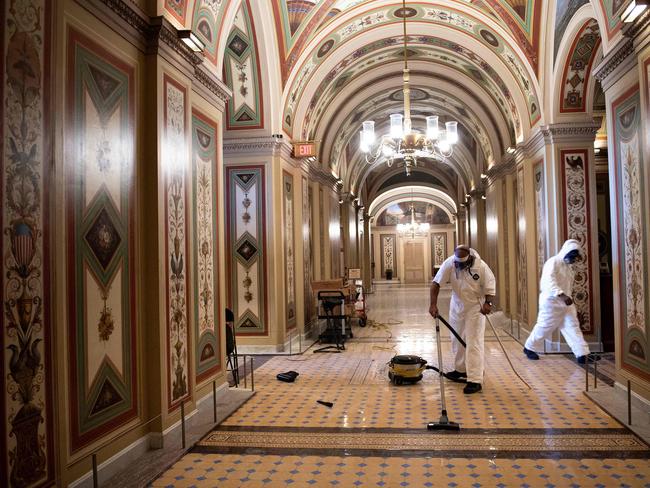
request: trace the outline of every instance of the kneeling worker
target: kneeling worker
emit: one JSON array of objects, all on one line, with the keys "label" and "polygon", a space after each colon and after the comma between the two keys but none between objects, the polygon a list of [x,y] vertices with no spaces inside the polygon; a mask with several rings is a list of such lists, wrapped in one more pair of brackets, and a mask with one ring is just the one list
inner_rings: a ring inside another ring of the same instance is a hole
[{"label": "kneeling worker", "polygon": [[484,344],[485,316],[491,312],[492,300],[495,295],[495,278],[493,273],[485,262],[483,262],[476,251],[464,245],[459,245],[452,256],[445,260],[432,282],[430,294],[430,313],[434,318],[438,316],[437,300],[441,284],[451,282],[452,288],[449,322],[466,343],[466,349],[452,334],[451,339],[452,348],[455,358],[455,370],[445,376],[451,379],[468,379],[463,393],[470,394],[481,391],[484,371]]},{"label": "kneeling worker", "polygon": [[544,264],[540,283],[539,310],[536,323],[525,344],[524,353],[531,360],[539,360],[537,352],[543,350],[544,340],[550,337],[553,332],[559,328],[567,343],[577,358],[578,362],[584,364],[589,353],[589,348],[581,332],[577,315],[577,311],[572,299],[572,292],[575,273],[572,266],[580,257],[581,246],[579,242],[573,239],[569,239],[563,245],[559,253],[547,260]]}]

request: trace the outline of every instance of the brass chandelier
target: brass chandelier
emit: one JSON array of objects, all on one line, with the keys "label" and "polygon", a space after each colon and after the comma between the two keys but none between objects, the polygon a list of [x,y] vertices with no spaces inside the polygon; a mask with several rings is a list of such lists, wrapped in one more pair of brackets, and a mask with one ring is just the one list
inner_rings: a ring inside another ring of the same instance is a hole
[{"label": "brass chandelier", "polygon": [[398,224],[396,229],[400,236],[407,237],[415,238],[417,236],[424,236],[428,234],[430,229],[430,224],[426,222],[422,223],[415,221],[415,213],[414,204],[412,200],[410,206],[411,219],[410,223],[404,224]]},{"label": "brass chandelier", "polygon": [[406,0],[403,0],[402,12],[403,16],[404,56],[403,81],[404,114],[390,114],[390,133],[382,135],[377,145],[374,127],[375,123],[371,120],[364,121],[360,133],[360,149],[365,155],[365,159],[368,164],[374,164],[380,157],[384,157],[390,168],[396,160],[403,160],[406,174],[410,175],[412,168],[417,166],[417,158],[422,157],[431,157],[443,160],[452,155],[454,144],[458,142],[458,130],[456,121],[446,121],[444,130],[439,130],[439,116],[431,115],[426,117],[426,133],[423,134],[413,129],[411,123],[409,74],[406,23]]}]

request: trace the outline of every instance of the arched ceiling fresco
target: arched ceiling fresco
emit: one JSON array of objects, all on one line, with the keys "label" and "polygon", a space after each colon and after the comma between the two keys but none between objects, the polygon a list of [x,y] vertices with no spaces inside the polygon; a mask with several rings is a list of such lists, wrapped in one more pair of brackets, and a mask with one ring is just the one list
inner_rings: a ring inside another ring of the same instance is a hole
[{"label": "arched ceiling fresco", "polygon": [[386,175],[398,175],[400,167],[387,168],[383,163],[368,165],[358,148],[358,133],[362,120],[375,120],[378,135],[386,131],[389,113],[402,112],[402,21],[407,19],[409,65],[411,76],[413,125],[421,129],[426,115],[439,114],[441,121],[454,120],[459,122],[460,141],[453,156],[444,161],[424,160],[412,176],[413,182],[425,175],[439,177],[439,187],[455,201],[480,184],[480,177],[491,165],[501,163],[508,149],[526,140],[539,124],[553,123],[557,116],[590,110],[594,88],[588,71],[621,35],[619,15],[627,2],[621,0],[409,0],[404,10],[401,0],[165,0],[159,3],[176,27],[192,29],[206,43],[205,66],[220,74],[233,90],[233,99],[228,105],[227,129],[238,129],[238,137],[245,137],[245,129],[284,133],[288,140],[318,140],[320,165],[344,181],[343,190],[374,199],[380,192]]}]

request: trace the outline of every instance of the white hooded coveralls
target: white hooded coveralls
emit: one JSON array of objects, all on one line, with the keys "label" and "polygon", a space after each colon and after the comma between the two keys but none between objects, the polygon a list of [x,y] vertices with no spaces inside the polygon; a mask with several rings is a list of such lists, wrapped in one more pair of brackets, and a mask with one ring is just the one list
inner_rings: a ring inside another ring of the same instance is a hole
[{"label": "white hooded coveralls", "polygon": [[576,308],[574,304],[567,306],[563,298],[558,297],[562,294],[572,298],[573,285],[575,273],[572,267],[564,261],[564,257],[571,251],[576,250],[580,251],[580,245],[578,241],[571,239],[565,242],[558,254],[550,258],[544,265],[540,283],[539,310],[536,323],[525,344],[526,349],[537,352],[543,351],[544,340],[550,337],[554,330],[559,329],[567,343],[576,357],[584,356],[589,354],[589,348],[583,337],[579,324]]},{"label": "white hooded coveralls", "polygon": [[470,249],[470,255],[474,257],[474,262],[470,268],[460,269],[455,268],[455,257],[452,256],[445,260],[433,280],[440,285],[450,282],[452,287],[449,322],[466,343],[465,349],[451,333],[451,343],[455,361],[455,371],[467,372],[467,382],[483,383],[484,363],[484,344],[485,316],[479,312],[486,295],[494,296],[496,292],[494,274],[474,249]]}]

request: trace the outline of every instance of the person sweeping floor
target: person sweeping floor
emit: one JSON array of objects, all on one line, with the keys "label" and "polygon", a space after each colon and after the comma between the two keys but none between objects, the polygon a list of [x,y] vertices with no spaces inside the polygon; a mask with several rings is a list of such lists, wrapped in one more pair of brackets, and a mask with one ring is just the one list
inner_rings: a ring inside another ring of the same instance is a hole
[{"label": "person sweeping floor", "polygon": [[484,372],[484,346],[485,316],[491,312],[492,302],[496,293],[495,277],[488,265],[483,261],[475,250],[465,245],[460,245],[455,248],[454,254],[445,260],[433,280],[430,291],[430,305],[429,312],[435,319],[438,315],[437,301],[441,284],[451,283],[452,289],[449,320],[451,325],[466,342],[466,348],[462,347],[458,340],[452,335],[451,342],[455,360],[455,370],[444,375],[451,379],[467,378],[467,383],[463,391],[466,395],[481,392]]}]

